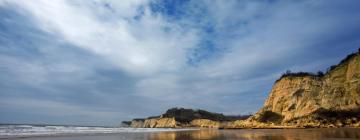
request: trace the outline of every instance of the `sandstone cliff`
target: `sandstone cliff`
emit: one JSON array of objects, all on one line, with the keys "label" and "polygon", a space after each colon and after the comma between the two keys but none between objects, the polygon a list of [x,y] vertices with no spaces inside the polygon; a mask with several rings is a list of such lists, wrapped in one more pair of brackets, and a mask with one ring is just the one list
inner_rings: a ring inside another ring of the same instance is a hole
[{"label": "sandstone cliff", "polygon": [[148,128],[175,128],[177,124],[177,121],[176,123],[175,118],[154,118],[152,119],[147,119],[145,120],[143,126],[141,127]]},{"label": "sandstone cliff", "polygon": [[160,116],[152,117],[150,117],[146,119],[134,119],[131,123],[130,127],[143,128],[167,128],[190,127],[197,127],[214,128],[218,128],[222,126],[223,122],[239,120],[240,119],[248,118],[248,116],[247,115],[243,116],[226,116],[222,114],[209,112],[204,110],[198,110],[179,108],[172,108],[168,110],[165,113]]},{"label": "sandstone cliff", "polygon": [[130,127],[148,127],[152,128],[163,127],[196,127],[219,128],[277,128],[332,127],[360,127],[360,48],[359,52],[351,54],[337,65],[331,66],[326,74],[314,74],[301,72],[299,73],[288,73],[284,75],[276,81],[263,107],[254,115],[246,120],[242,120],[249,116],[242,116],[232,117],[217,113],[213,113],[202,110],[197,110],[178,108],[169,109],[166,113],[160,116],[143,120],[133,120]]},{"label": "sandstone cliff", "polygon": [[133,119],[130,124],[130,127],[137,128],[141,128],[145,125],[144,124],[145,119]]},{"label": "sandstone cliff", "polygon": [[[251,118],[247,120],[247,122],[258,123],[265,123],[265,125],[273,124],[280,125],[305,125],[321,127],[331,126],[340,127],[345,125],[350,126],[355,126],[359,123],[360,107],[360,55],[359,52],[350,55],[337,66],[333,66],[325,75],[317,76],[318,75],[285,76],[278,80],[274,85],[267,100],[266,101],[263,108]],[[238,124],[243,125],[246,123],[244,122]]]},{"label": "sandstone cliff", "polygon": [[196,120],[192,120],[190,123],[190,126],[194,127],[198,127],[213,128],[219,128],[221,123],[219,121],[215,121],[207,119],[194,119]]}]

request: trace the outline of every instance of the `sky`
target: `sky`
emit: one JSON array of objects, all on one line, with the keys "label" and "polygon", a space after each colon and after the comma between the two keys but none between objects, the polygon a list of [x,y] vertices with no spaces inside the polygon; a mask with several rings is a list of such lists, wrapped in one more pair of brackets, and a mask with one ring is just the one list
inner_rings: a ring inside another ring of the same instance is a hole
[{"label": "sky", "polygon": [[117,126],[121,121],[162,114],[169,108],[178,107],[200,109],[232,115],[255,113],[263,104],[274,82],[285,70],[316,72],[320,70],[325,71],[330,66],[336,64],[347,55],[356,51],[360,46],[360,1],[355,0],[233,0],[59,0],[0,0],[0,123],[22,123],[96,125]]}]

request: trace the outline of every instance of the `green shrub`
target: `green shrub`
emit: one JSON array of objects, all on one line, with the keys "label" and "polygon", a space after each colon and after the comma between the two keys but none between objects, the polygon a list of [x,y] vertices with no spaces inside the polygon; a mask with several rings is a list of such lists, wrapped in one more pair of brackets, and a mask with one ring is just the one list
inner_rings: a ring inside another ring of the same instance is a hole
[{"label": "green shrub", "polygon": [[176,121],[183,123],[188,123],[195,119],[207,119],[215,121],[230,121],[243,119],[249,117],[249,115],[228,116],[218,113],[214,113],[203,110],[198,110],[179,108],[172,108],[168,110],[167,109],[166,113],[161,116],[166,117],[174,117]]},{"label": "green shrub", "polygon": [[283,119],[284,117],[281,115],[277,113],[270,111],[266,111],[262,113],[258,119],[259,122],[261,122],[268,123],[266,122],[280,123]]}]

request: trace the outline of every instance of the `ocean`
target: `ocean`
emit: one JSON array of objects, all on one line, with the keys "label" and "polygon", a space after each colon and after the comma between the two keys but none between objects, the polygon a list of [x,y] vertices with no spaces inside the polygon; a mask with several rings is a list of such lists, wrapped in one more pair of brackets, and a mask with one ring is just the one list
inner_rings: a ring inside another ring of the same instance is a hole
[{"label": "ocean", "polygon": [[360,128],[344,128],[312,129],[233,129],[229,130],[207,129],[180,129],[158,128],[126,128],[104,127],[67,126],[36,125],[0,125],[0,139],[15,140],[233,140],[237,139],[244,140],[353,140],[357,139],[360,140]]}]

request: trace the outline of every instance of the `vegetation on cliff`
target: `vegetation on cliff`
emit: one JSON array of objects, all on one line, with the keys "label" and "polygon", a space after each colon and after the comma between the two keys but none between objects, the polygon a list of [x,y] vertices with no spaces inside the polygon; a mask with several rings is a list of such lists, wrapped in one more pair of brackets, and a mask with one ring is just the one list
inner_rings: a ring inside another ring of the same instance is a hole
[{"label": "vegetation on cliff", "polygon": [[347,62],[351,59],[355,57],[360,54],[360,49],[359,47],[358,52],[352,53],[350,54],[342,60],[341,60],[339,64],[330,66],[328,69],[327,73],[333,70],[339,66]]},{"label": "vegetation on cliff", "polygon": [[321,78],[325,76],[327,74],[343,64],[347,62],[356,56],[360,54],[360,49],[359,47],[358,51],[350,54],[340,61],[340,63],[331,66],[327,69],[326,73],[325,73],[321,71],[316,72],[318,73],[305,72],[299,71],[301,72],[293,72],[290,70],[288,70],[279,77],[275,82],[277,82],[286,77],[303,77],[308,76],[314,78]]},{"label": "vegetation on cliff", "polygon": [[172,108],[168,110],[161,116],[163,117],[170,118],[174,117],[176,121],[180,122],[181,123],[188,123],[196,119],[206,119],[214,121],[221,121],[219,122],[226,121],[230,121],[243,119],[247,119],[250,115],[229,116],[226,116],[222,114],[218,113],[214,113],[203,110],[197,110],[181,108]]},{"label": "vegetation on cliff", "polygon": [[122,121],[120,126],[123,127],[127,127],[131,126],[131,121]]},{"label": "vegetation on cliff", "polygon": [[301,72],[303,71],[297,72],[292,72],[289,70],[286,71],[286,72],[281,75],[279,79],[276,80],[276,82],[277,82],[286,77],[303,77],[307,76],[315,78],[320,78],[324,76],[324,73],[320,71],[316,74],[309,72]]},{"label": "vegetation on cliff", "polygon": [[203,110],[198,110],[179,108],[172,108],[168,110],[161,116],[166,117],[174,117],[176,121],[183,123],[188,123],[195,119],[206,119],[223,121],[225,120],[225,116],[223,114],[213,113]]},{"label": "vegetation on cliff", "polygon": [[300,117],[294,118],[286,122],[286,124],[301,127],[360,127],[360,108],[348,110],[334,110],[321,108],[310,114]]},{"label": "vegetation on cliff", "polygon": [[280,121],[282,121],[284,117],[281,115],[277,113],[270,111],[266,111],[262,112],[262,113],[258,119],[259,122],[265,123],[269,123],[269,122],[278,124],[282,122]]}]

